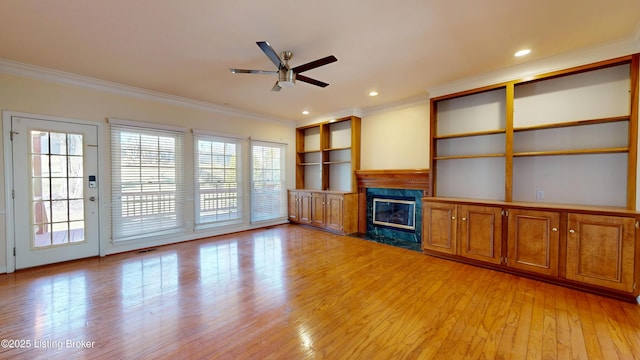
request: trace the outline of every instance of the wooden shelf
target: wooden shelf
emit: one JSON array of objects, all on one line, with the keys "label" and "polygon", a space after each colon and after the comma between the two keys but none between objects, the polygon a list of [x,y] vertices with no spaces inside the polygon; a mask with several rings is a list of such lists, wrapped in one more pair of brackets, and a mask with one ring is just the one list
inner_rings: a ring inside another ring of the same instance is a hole
[{"label": "wooden shelf", "polygon": [[505,157],[505,153],[498,153],[494,154],[487,154],[467,155],[445,156],[437,156],[432,159],[436,160],[441,160],[462,159],[467,159],[480,158],[501,157]]},{"label": "wooden shelf", "polygon": [[504,129],[493,129],[495,130],[490,130],[474,132],[463,133],[444,135],[439,136],[435,136],[434,139],[446,139],[459,138],[477,136],[488,135],[501,134],[506,132],[506,130]]},{"label": "wooden shelf", "polygon": [[512,155],[515,157],[538,156],[545,156],[568,155],[595,154],[620,153],[625,153],[629,151],[629,147],[621,147],[619,148],[612,148],[590,149],[568,150],[539,151],[527,152],[516,152]]},{"label": "wooden shelf", "polygon": [[[360,166],[360,132],[361,119],[355,115],[311,125],[296,128],[296,154],[297,158],[295,189],[304,189],[311,188],[320,190],[337,189],[356,192],[356,181],[354,173]],[[329,166],[334,164],[347,164],[344,166]]]},{"label": "wooden shelf", "polygon": [[580,120],[558,123],[538,125],[534,126],[522,127],[514,128],[514,132],[519,132],[539,130],[578,126],[591,125],[616,122],[627,121],[631,118],[628,114],[624,116],[610,117],[584,120]]}]

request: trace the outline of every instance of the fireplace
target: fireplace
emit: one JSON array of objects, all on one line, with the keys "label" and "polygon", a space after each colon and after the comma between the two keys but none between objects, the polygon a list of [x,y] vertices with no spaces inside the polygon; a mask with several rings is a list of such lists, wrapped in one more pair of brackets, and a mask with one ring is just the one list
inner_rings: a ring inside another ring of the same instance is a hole
[{"label": "fireplace", "polygon": [[406,231],[415,231],[416,227],[416,201],[412,198],[393,198],[373,197],[373,207],[372,211],[373,217],[371,222],[375,225],[384,226]]},{"label": "fireplace", "polygon": [[416,169],[414,170],[355,170],[358,185],[359,197],[359,230],[357,236],[368,239],[414,250],[421,251],[422,219],[422,209],[421,198],[428,195],[430,186],[428,169]]},{"label": "fireplace", "polygon": [[373,239],[392,239],[417,243],[421,243],[421,236],[422,228],[421,224],[422,216],[421,202],[422,192],[418,190],[404,189],[368,188],[366,192],[366,209],[367,213],[366,222],[366,237]]}]

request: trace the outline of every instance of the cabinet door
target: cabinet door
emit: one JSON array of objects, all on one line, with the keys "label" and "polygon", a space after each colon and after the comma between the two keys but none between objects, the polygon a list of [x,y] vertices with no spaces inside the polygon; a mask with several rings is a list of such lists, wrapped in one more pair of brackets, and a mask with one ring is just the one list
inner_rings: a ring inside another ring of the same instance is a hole
[{"label": "cabinet door", "polygon": [[312,225],[324,228],[325,226],[325,193],[312,193],[311,219],[311,223]]},{"label": "cabinet door", "polygon": [[423,230],[422,249],[451,254],[456,254],[456,205],[454,204],[431,202],[423,202]]},{"label": "cabinet door", "polygon": [[632,292],[634,279],[635,227],[635,218],[569,213],[568,219],[566,278],[569,279],[618,290]]},{"label": "cabinet door", "polygon": [[298,199],[299,203],[298,218],[300,223],[311,224],[312,212],[312,196],[310,192],[299,192]]},{"label": "cabinet door", "polygon": [[497,264],[501,264],[502,224],[502,209],[497,207],[493,207],[462,205],[458,205],[458,235],[460,243],[459,254],[465,257],[486,262]]},{"label": "cabinet door", "polygon": [[507,264],[509,267],[552,276],[558,276],[559,236],[559,213],[553,212],[518,209],[510,209],[508,216],[508,251]]},{"label": "cabinet door", "polygon": [[298,216],[298,192],[294,191],[289,191],[288,194],[288,216],[289,220],[293,222],[297,222],[299,221]]},{"label": "cabinet door", "polygon": [[344,222],[344,206],[343,195],[333,194],[326,194],[326,227],[339,232],[343,232],[344,228],[343,226]]}]

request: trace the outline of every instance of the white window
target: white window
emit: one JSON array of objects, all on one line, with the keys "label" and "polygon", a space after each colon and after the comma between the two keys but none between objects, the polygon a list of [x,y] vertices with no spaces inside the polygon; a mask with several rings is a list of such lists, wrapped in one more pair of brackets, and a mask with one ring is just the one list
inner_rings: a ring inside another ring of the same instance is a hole
[{"label": "white window", "polygon": [[252,175],[251,184],[251,222],[253,223],[262,221],[282,219],[286,218],[287,212],[285,160],[286,156],[286,144],[251,140]]},{"label": "white window", "polygon": [[244,221],[244,190],[242,186],[242,160],[241,151],[242,143],[240,139],[196,133],[195,138],[196,165],[195,172],[195,190],[196,194],[195,209],[196,226],[221,226]]},{"label": "white window", "polygon": [[112,191],[112,240],[126,240],[164,233],[178,232],[184,229],[184,206],[185,200],[183,154],[183,131],[162,128],[156,129],[130,125],[129,122],[111,121]]}]

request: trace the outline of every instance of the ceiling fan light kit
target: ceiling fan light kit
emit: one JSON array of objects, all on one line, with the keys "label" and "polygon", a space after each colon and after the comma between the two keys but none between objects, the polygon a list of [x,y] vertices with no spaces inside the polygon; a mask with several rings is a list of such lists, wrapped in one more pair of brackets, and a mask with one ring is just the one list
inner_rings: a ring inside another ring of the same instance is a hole
[{"label": "ceiling fan light kit", "polygon": [[325,87],[330,84],[299,74],[301,73],[337,61],[336,57],[332,55],[295,67],[290,68],[288,63],[294,54],[289,51],[283,51],[280,57],[267,41],[261,41],[256,43],[270,60],[274,63],[278,69],[273,71],[265,70],[251,70],[230,68],[231,73],[266,74],[277,74],[278,79],[271,90],[278,91],[282,88],[289,88],[294,86],[297,80],[321,87]]}]

